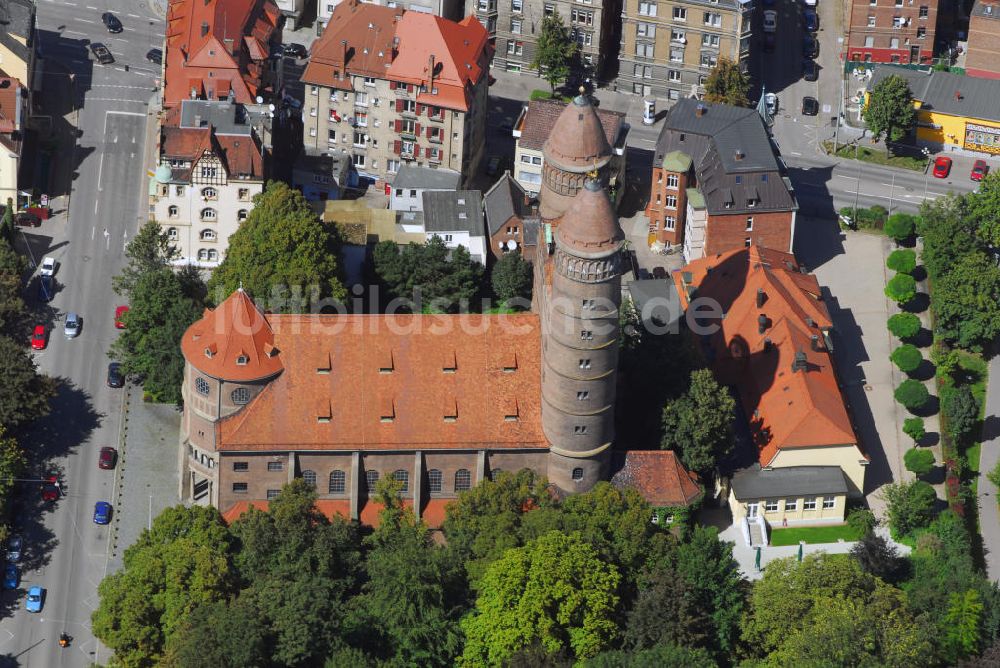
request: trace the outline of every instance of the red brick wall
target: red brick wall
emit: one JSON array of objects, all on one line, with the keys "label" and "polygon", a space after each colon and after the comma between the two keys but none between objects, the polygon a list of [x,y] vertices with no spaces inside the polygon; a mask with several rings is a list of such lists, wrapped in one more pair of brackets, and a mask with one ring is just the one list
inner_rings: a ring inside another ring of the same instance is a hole
[{"label": "red brick wall", "polygon": [[[749,236],[753,245],[759,245],[784,252],[790,252],[793,212],[776,212],[746,213],[726,215],[709,215],[705,249],[705,255],[712,255],[746,247],[745,239]],[[746,220],[749,215],[753,215],[753,230],[746,232]]]},{"label": "red brick wall", "polygon": [[969,21],[968,44],[968,50],[965,63],[966,72],[971,76],[979,76],[989,78],[1000,78],[1000,4],[994,4],[993,12],[997,17],[989,18],[981,16],[972,16]]},{"label": "red brick wall", "polygon": [[[901,6],[896,6],[896,0],[877,0],[874,7],[869,0],[852,0],[847,41],[847,59],[865,61],[868,55],[870,62],[892,62],[895,55],[900,63],[911,63],[910,53],[913,46],[920,46],[920,62],[928,62],[933,54],[939,0],[911,0],[903,0]],[[892,27],[894,17],[910,20],[908,24],[899,28]],[[927,7],[927,17],[920,18],[920,7]],[[866,37],[872,37],[872,44],[869,48],[865,46]],[[898,39],[898,47],[891,48],[892,38]],[[875,17],[875,27],[869,26],[869,17]],[[925,29],[924,37],[917,37],[919,28]]]},{"label": "red brick wall", "polygon": [[[675,245],[683,243],[684,220],[686,207],[686,190],[688,178],[687,174],[680,174],[666,171],[656,166],[652,171],[650,195],[645,214],[649,222],[649,241],[658,241]],[[665,225],[665,219],[667,215],[676,217],[675,230],[666,230]],[[667,179],[672,173],[678,177],[678,188],[667,188]],[[677,200],[676,210],[666,208],[665,204],[667,196],[675,196]]]},{"label": "red brick wall", "polygon": [[[507,241],[512,239],[517,242],[519,252],[523,249],[523,222],[516,216],[512,216],[498,229],[497,233],[490,237],[490,248],[495,258],[499,258],[506,254],[502,247]],[[513,234],[507,234],[507,227],[513,227],[518,230]],[[525,260],[532,261],[532,257],[524,257]]]}]

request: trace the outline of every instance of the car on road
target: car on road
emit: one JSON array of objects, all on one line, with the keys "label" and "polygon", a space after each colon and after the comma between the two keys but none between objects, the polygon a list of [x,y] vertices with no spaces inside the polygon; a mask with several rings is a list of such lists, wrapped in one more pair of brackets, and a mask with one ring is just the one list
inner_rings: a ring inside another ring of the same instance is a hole
[{"label": "car on road", "polygon": [[763,13],[763,31],[772,33],[776,32],[777,22],[777,12],[774,10],[765,10]]},{"label": "car on road", "polygon": [[101,470],[113,470],[115,467],[117,459],[117,451],[114,447],[105,446],[100,449],[98,465]]},{"label": "car on road", "polygon": [[35,214],[28,212],[21,212],[15,215],[15,224],[19,226],[32,227],[39,227],[41,224],[41,219]]},{"label": "car on road", "polygon": [[45,590],[39,586],[34,586],[29,589],[25,604],[26,611],[37,613],[41,612],[44,604]]},{"label": "car on road", "polygon": [[44,350],[47,342],[47,334],[45,326],[41,324],[35,326],[31,339],[31,347],[35,350]]},{"label": "car on road", "polygon": [[98,501],[95,505],[93,519],[94,523],[100,525],[106,525],[110,523],[112,509],[111,504],[105,501]]},{"label": "car on road", "polygon": [[817,0],[803,0],[803,4],[807,7],[810,7],[815,8],[817,4]]},{"label": "car on road", "polygon": [[101,18],[103,23],[109,32],[113,34],[121,33],[123,30],[123,26],[120,20],[111,12],[104,12]]},{"label": "car on road", "polygon": [[812,35],[806,35],[803,39],[803,57],[807,59],[815,59],[819,53],[819,42]]},{"label": "car on road", "polygon": [[147,61],[158,65],[162,65],[162,50],[158,48],[153,48],[148,51],[145,57]]},{"label": "car on road", "polygon": [[298,59],[302,59],[307,57],[307,50],[304,45],[297,43],[289,43],[283,45],[282,51],[282,55],[292,57]]},{"label": "car on road", "polygon": [[776,36],[772,33],[764,33],[764,53],[773,53],[775,49],[776,41]]},{"label": "car on road", "polygon": [[772,116],[778,112],[779,107],[779,103],[777,95],[772,92],[765,94],[765,103],[768,113],[772,115]]},{"label": "car on road", "polygon": [[66,338],[75,338],[79,335],[81,327],[81,320],[77,313],[73,312],[69,312],[66,317],[64,325],[64,333]]},{"label": "car on road", "polygon": [[976,181],[980,181],[989,173],[989,166],[985,160],[980,159],[975,161],[972,169],[970,175],[971,180]]},{"label": "car on road", "polygon": [[818,15],[814,9],[806,9],[803,13],[803,21],[805,29],[809,32],[817,32],[819,28],[819,22]]},{"label": "car on road", "polygon": [[101,65],[109,65],[114,64],[115,60],[108,48],[104,44],[95,42],[89,45],[89,47],[94,56]]},{"label": "car on road", "polygon": [[114,325],[116,329],[125,329],[126,324],[124,319],[129,310],[128,305],[121,305],[115,308]]},{"label": "car on road", "polygon": [[40,271],[42,275],[51,276],[55,274],[57,264],[55,258],[47,256],[43,260],[40,266]]},{"label": "car on road", "polygon": [[952,164],[952,159],[944,156],[940,156],[935,159],[933,169],[933,176],[937,178],[948,178]]},{"label": "car on road", "polygon": [[818,114],[819,106],[818,99],[808,96],[802,98],[802,115],[814,116]]},{"label": "car on road", "polygon": [[45,481],[42,486],[42,499],[45,501],[56,501],[60,495],[60,486],[58,480],[58,475],[54,474],[49,474],[45,476]]},{"label": "car on road", "polygon": [[818,80],[818,67],[815,61],[811,60],[804,60],[802,65],[803,73],[803,79],[810,82]]},{"label": "car on road", "polygon": [[19,562],[23,555],[23,540],[21,536],[17,534],[15,534],[8,539],[6,553],[6,558],[8,562],[15,563]]},{"label": "car on road", "polygon": [[54,295],[55,285],[53,276],[41,275],[39,282],[39,288],[38,301],[45,303],[51,301]]},{"label": "car on road", "polygon": [[108,364],[107,377],[107,385],[112,388],[120,388],[124,386],[124,375],[121,370],[121,364],[118,362],[112,362]]},{"label": "car on road", "polygon": [[9,562],[5,567],[4,572],[4,577],[3,586],[7,589],[16,589],[19,584],[19,572],[17,566]]},{"label": "car on road", "polygon": [[487,162],[486,171],[487,175],[492,176],[496,176],[500,170],[501,160],[500,156],[490,156]]}]

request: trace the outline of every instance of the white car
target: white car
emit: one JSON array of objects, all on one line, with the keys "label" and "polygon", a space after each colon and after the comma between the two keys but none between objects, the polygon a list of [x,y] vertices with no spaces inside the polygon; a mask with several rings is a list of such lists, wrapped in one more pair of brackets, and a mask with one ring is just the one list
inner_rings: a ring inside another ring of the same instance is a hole
[{"label": "white car", "polygon": [[808,7],[816,7],[817,3],[817,0],[803,0],[803,4]]},{"label": "white car", "polygon": [[763,14],[763,29],[765,32],[772,33],[776,31],[777,21],[777,12],[774,10],[766,10]]},{"label": "white car", "polygon": [[765,96],[765,102],[768,112],[772,115],[776,114],[778,110],[778,99],[775,93],[767,93]]},{"label": "white car", "polygon": [[46,276],[53,276],[55,272],[56,266],[56,260],[52,257],[45,257],[42,262],[40,268],[41,275]]}]

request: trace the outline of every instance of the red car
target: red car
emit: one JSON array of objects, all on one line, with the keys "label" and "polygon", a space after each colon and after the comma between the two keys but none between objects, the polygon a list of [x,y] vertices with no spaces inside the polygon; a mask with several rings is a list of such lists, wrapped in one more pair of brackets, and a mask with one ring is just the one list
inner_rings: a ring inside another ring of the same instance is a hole
[{"label": "red car", "polygon": [[980,159],[975,161],[970,176],[971,180],[976,181],[981,181],[989,173],[989,167],[985,160]]},{"label": "red car", "polygon": [[115,317],[114,321],[116,329],[124,329],[126,326],[124,319],[125,314],[129,311],[129,307],[125,305],[121,305],[116,308],[115,313]]},{"label": "red car", "polygon": [[44,325],[36,325],[31,339],[31,345],[34,350],[41,350],[45,349],[47,340],[46,330]]},{"label": "red car", "polygon": [[45,481],[42,486],[42,499],[45,501],[56,501],[60,495],[60,488],[57,474],[50,474],[46,476]]},{"label": "red car", "polygon": [[939,178],[945,178],[949,175],[952,164],[952,159],[942,156],[935,159],[933,170],[934,177]]},{"label": "red car", "polygon": [[115,468],[117,457],[117,451],[111,447],[101,447],[99,455],[99,460],[98,465],[100,469],[107,470],[111,470]]}]

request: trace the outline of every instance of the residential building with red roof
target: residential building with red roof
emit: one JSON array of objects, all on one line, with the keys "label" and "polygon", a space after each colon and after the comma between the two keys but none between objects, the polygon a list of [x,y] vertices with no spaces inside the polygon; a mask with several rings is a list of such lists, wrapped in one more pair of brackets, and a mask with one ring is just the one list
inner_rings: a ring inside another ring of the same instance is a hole
[{"label": "residential building with red roof", "polygon": [[310,61],[301,78],[305,86],[303,141],[308,150],[350,154],[357,171],[382,183],[391,183],[402,164],[450,169],[467,175],[475,172],[484,152],[489,63],[492,51],[484,28],[472,15],[457,23],[431,14],[346,0],[337,6],[323,34],[312,47]]},{"label": "residential building with red roof", "polygon": [[[182,500],[214,504],[228,519],[276,496],[285,483],[299,476],[318,490],[321,508],[370,523],[378,512],[369,500],[380,477],[393,477],[416,513],[430,523],[440,523],[447,502],[488,476],[528,468],[546,476],[563,494],[585,491],[611,475],[624,236],[605,189],[592,179],[570,199],[570,206],[535,248],[536,291],[532,310],[524,313],[435,315],[267,314],[240,289],[186,330],[181,343],[185,364],[180,452]],[[693,489],[679,471],[675,458],[637,456],[629,470],[656,498],[693,499]]]},{"label": "residential building with red roof", "polygon": [[16,201],[21,190],[19,187],[25,124],[29,113],[29,92],[16,78],[0,77],[0,144],[3,148],[0,152],[0,194],[5,199],[9,197]]},{"label": "residential building with red roof", "polygon": [[847,497],[862,496],[868,458],[859,444],[846,402],[839,386],[832,353],[832,322],[816,277],[805,272],[792,254],[756,246],[695,260],[673,275],[684,308],[697,301],[718,306],[722,319],[703,322],[718,326],[716,333],[698,337],[720,383],[735,388],[748,428],[757,464],[732,476],[729,502],[735,521],[759,516],[771,524],[843,521]]},{"label": "residential building with red roof", "polygon": [[269,90],[273,83],[271,65],[269,59],[270,44],[278,25],[281,12],[272,0],[169,0],[165,43],[163,105],[168,108],[186,99],[230,100],[249,105]]}]

